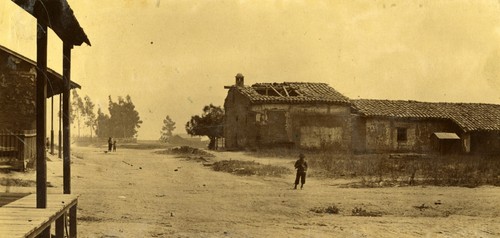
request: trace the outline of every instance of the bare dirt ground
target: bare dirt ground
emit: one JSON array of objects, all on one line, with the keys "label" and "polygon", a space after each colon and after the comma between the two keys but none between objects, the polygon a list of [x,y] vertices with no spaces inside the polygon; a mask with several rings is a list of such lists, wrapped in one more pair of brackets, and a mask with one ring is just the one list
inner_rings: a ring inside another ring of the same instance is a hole
[{"label": "bare dirt ground", "polygon": [[[104,153],[104,148],[74,147],[72,151],[74,155],[72,167],[72,193],[81,194],[78,205],[79,237],[500,237],[500,188],[489,186],[474,188],[446,187],[401,187],[356,189],[339,186],[349,180],[309,178],[303,190],[292,190],[294,177],[292,172],[283,178],[233,175],[228,173],[216,172],[198,162],[190,161],[170,155],[158,154],[151,150],[120,149],[113,153]],[[283,165],[292,168],[293,160],[269,158],[253,158],[239,152],[216,152],[213,160],[230,159],[253,160],[265,164]],[[62,193],[62,161],[52,156],[48,164],[48,179],[52,185],[48,191],[54,193]],[[309,210],[316,207],[325,208],[333,204],[340,209],[339,214],[319,214]],[[380,217],[353,216],[352,211],[355,207],[380,214]],[[0,177],[34,179],[36,175],[32,173],[20,173],[0,174]],[[35,192],[35,187],[12,187],[0,186],[0,191],[20,192],[25,191]]]}]

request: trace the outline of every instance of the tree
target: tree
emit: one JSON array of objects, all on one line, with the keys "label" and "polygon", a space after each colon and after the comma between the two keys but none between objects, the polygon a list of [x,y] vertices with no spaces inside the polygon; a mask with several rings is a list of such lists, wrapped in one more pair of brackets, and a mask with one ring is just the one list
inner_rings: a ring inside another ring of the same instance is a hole
[{"label": "tree", "polygon": [[172,136],[173,129],[174,131],[176,127],[175,126],[176,123],[167,115],[165,119],[163,121],[163,126],[161,132],[160,130],[161,135],[160,140],[162,142],[169,142],[169,141]]},{"label": "tree", "polygon": [[130,96],[128,95],[124,98],[119,96],[117,102],[114,102],[110,96],[108,96],[108,105],[109,115],[105,114],[99,107],[97,114],[97,118],[95,120],[95,128],[96,133],[99,138],[115,137],[128,138],[133,138],[137,136],[137,130],[143,122],[140,120],[139,113],[135,110],[135,106],[132,101]]},{"label": "tree", "polygon": [[128,95],[124,98],[120,96],[118,98],[118,102],[114,102],[109,95],[109,104],[108,108],[110,115],[108,124],[110,132],[112,137],[133,138],[138,134],[136,129],[140,128],[140,124],[142,124],[142,120],[140,120],[139,113],[135,110],[135,106],[132,101],[130,96]]},{"label": "tree", "polygon": [[91,101],[90,97],[86,95],[84,98],[84,104],[83,111],[85,116],[85,120],[84,122],[86,126],[90,128],[90,137],[92,140],[93,131],[95,130],[96,122],[96,116],[94,112],[94,108],[95,106],[93,102]]},{"label": "tree", "polygon": [[219,106],[215,106],[211,104],[204,107],[202,115],[196,115],[191,117],[191,120],[186,123],[186,129],[187,133],[191,135],[208,136],[210,140],[208,148],[211,149],[216,149],[216,143],[217,139],[223,136],[223,125],[224,113],[223,109]]},{"label": "tree", "polygon": [[102,138],[106,138],[110,136],[111,135],[110,128],[109,124],[110,120],[109,116],[103,113],[101,109],[102,108],[98,108],[96,122],[96,130],[95,130],[97,137]]},{"label": "tree", "polygon": [[84,104],[81,97],[78,94],[76,90],[73,90],[72,93],[71,112],[70,117],[72,118],[71,121],[74,121],[75,117],[77,121],[78,131],[78,137],[80,137],[80,130],[81,126],[80,121],[81,123],[81,117],[83,117],[85,116],[84,111]]}]

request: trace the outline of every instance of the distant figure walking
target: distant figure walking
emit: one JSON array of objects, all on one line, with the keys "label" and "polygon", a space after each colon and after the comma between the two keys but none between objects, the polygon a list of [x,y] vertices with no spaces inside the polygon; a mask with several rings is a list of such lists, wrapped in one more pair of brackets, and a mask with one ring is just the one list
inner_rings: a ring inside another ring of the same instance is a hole
[{"label": "distant figure walking", "polygon": [[47,152],[49,149],[50,145],[50,141],[48,137],[46,139],[46,148],[45,148]]},{"label": "distant figure walking", "polygon": [[299,161],[298,159],[295,163],[295,169],[297,169],[297,170],[294,189],[297,189],[297,185],[299,184],[299,179],[301,183],[301,188],[302,190],[304,183],[305,185],[306,178],[306,174],[308,167],[307,161],[305,159],[305,155],[301,153],[299,156]]},{"label": "distant figure walking", "polygon": [[116,152],[116,140],[114,140],[113,143],[113,152]]},{"label": "distant figure walking", "polygon": [[111,137],[109,137],[108,142],[108,152],[111,152],[112,150],[112,148],[113,142]]}]

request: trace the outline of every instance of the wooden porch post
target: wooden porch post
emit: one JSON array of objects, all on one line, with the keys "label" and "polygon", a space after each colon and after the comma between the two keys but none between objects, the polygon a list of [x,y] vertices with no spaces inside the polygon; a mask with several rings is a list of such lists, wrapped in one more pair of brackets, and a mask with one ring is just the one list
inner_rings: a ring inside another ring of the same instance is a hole
[{"label": "wooden porch post", "polygon": [[65,220],[66,215],[64,213],[63,215],[56,219],[55,226],[55,232],[56,238],[64,238],[64,234]]},{"label": "wooden porch post", "polygon": [[74,206],[69,209],[69,218],[70,222],[69,227],[69,236],[72,238],[76,238],[77,236],[77,205]]},{"label": "wooden porch post", "polygon": [[70,96],[71,62],[71,53],[72,45],[68,44],[65,41],[63,44],[63,78],[64,82],[63,99],[63,151],[63,186],[64,194],[71,194],[71,177],[70,144]]},{"label": "wooden porch post", "polygon": [[61,129],[62,117],[63,114],[62,109],[62,94],[59,94],[59,115],[58,119],[59,125],[58,142],[58,158],[61,159],[62,157],[62,127]]},{"label": "wooden porch post", "polygon": [[51,98],[51,126],[50,143],[50,153],[53,154],[54,154],[54,128],[53,130],[54,123],[53,119],[54,111],[53,113],[54,107],[54,94]]},{"label": "wooden porch post", "polygon": [[36,118],[37,116],[36,125],[36,180],[37,188],[36,186],[37,198],[37,208],[46,208],[47,202],[47,191],[46,184],[47,180],[46,161],[46,150],[45,146],[46,130],[46,106],[47,84],[46,74],[47,72],[47,26],[39,20],[37,20],[37,57],[36,102]]}]

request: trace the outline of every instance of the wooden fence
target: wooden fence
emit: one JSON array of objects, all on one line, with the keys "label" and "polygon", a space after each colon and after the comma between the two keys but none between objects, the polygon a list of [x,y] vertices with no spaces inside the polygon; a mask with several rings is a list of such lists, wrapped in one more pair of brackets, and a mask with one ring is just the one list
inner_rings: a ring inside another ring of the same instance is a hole
[{"label": "wooden fence", "polygon": [[0,168],[6,168],[23,171],[30,167],[34,167],[34,163],[36,154],[36,130],[12,131],[4,130],[0,130]]}]

